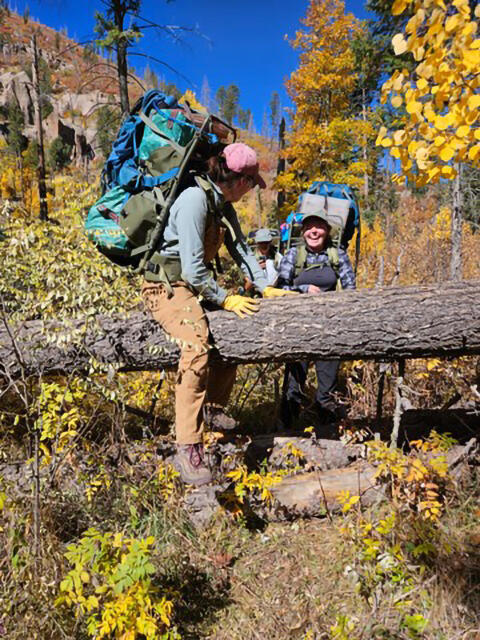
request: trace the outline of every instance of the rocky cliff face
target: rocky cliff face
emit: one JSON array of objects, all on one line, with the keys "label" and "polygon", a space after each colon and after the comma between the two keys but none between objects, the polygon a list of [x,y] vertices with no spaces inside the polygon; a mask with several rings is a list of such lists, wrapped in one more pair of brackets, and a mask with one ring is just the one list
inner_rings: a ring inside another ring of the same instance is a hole
[{"label": "rocky cliff face", "polygon": [[[39,55],[50,76],[50,89],[46,98],[53,110],[43,121],[44,132],[47,143],[59,136],[72,147],[72,159],[78,163],[92,158],[92,151],[99,154],[95,111],[103,105],[116,103],[116,87],[114,70],[110,69],[100,75],[97,67],[104,59],[66,37],[43,25],[26,23],[16,13],[4,13],[0,29],[0,107],[14,100],[22,111],[25,123],[24,134],[27,138],[35,139],[33,92],[30,78],[25,69],[29,70],[33,56],[31,40],[32,27],[36,28]],[[8,130],[8,122],[4,121],[1,130]]]}]

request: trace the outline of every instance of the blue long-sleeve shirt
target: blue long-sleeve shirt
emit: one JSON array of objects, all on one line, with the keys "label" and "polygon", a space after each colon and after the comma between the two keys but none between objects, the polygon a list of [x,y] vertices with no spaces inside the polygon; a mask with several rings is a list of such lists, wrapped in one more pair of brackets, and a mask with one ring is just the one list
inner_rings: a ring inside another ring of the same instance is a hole
[{"label": "blue long-sleeve shirt", "polygon": [[[295,271],[297,256],[297,247],[292,247],[286,253],[280,263],[277,283],[277,287],[289,290],[298,291],[302,293],[307,293],[309,285],[303,284],[296,286],[293,283],[296,276]],[[338,266],[338,275],[343,289],[356,289],[356,284],[355,275],[349,258],[345,250],[339,247],[338,252],[339,263]],[[326,251],[316,253],[309,251],[307,246],[306,259],[306,267],[315,264],[322,264],[329,265],[330,262]]]},{"label": "blue long-sleeve shirt", "polygon": [[[221,306],[228,292],[218,285],[205,263],[204,242],[208,211],[207,195],[202,188],[196,186],[188,188],[180,194],[172,206],[160,249],[161,255],[180,257],[182,279],[207,300]],[[224,206],[223,194],[212,181],[213,194],[219,218],[224,215],[233,231],[235,239],[227,226],[225,237],[225,244],[231,256],[244,273],[261,293],[267,287],[268,283],[253,254],[246,243],[235,211],[232,206]]]}]

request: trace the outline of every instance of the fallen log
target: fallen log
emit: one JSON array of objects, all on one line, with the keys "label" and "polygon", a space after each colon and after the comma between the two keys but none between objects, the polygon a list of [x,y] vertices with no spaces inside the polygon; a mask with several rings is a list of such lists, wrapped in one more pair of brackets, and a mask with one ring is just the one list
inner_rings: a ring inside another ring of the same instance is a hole
[{"label": "fallen log", "polygon": [[[294,361],[300,359],[361,359],[394,360],[402,358],[455,356],[480,353],[480,280],[457,283],[443,283],[439,286],[404,287],[326,293],[318,296],[301,296],[261,301],[259,313],[242,320],[230,312],[216,311],[207,313],[212,336],[213,355],[221,360],[238,363]],[[20,327],[3,326],[0,330],[0,375],[16,377],[22,370],[28,374],[80,371],[87,369],[91,358],[122,370],[153,370],[176,367],[180,351],[144,312],[122,316],[100,316],[72,321],[69,325],[36,321],[28,322]]]},{"label": "fallen log", "polygon": [[[367,506],[385,499],[384,489],[375,479],[376,468],[365,460],[365,448],[361,445],[345,445],[338,441],[318,440],[314,442],[306,438],[282,438],[272,437],[270,444],[271,455],[268,460],[268,468],[274,470],[282,467],[279,459],[286,456],[285,445],[288,440],[304,454],[307,463],[306,467],[314,469],[285,477],[280,483],[272,487],[273,503],[269,505],[254,499],[248,502],[249,511],[257,517],[270,521],[289,520],[301,517],[319,517],[340,512],[342,508],[339,498],[340,492],[349,490],[351,495],[359,495],[361,504]],[[193,522],[201,526],[209,520],[222,503],[226,489],[225,485],[199,487],[185,496],[185,506]],[[473,437],[464,445],[455,445],[445,455],[451,477],[457,480],[478,452],[478,441]],[[261,448],[264,444],[264,437],[253,440]],[[343,466],[347,460],[351,461],[347,466]]]}]

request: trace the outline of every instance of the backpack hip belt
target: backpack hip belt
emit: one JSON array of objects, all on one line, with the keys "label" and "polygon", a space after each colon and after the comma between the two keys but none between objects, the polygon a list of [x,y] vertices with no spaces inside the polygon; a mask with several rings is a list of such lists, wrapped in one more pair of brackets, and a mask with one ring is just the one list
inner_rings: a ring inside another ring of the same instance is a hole
[{"label": "backpack hip belt", "polygon": [[163,283],[166,287],[170,298],[173,294],[171,284],[182,280],[181,273],[181,262],[179,257],[175,256],[165,256],[155,251],[146,265],[144,276],[148,282]]}]

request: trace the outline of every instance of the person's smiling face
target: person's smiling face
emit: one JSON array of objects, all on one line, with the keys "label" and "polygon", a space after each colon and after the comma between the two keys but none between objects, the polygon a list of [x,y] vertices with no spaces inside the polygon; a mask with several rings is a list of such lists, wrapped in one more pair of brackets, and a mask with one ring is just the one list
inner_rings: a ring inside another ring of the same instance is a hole
[{"label": "person's smiling face", "polygon": [[327,222],[320,218],[312,217],[305,221],[302,231],[304,239],[309,249],[314,252],[320,252],[325,247],[328,237],[330,228]]}]

